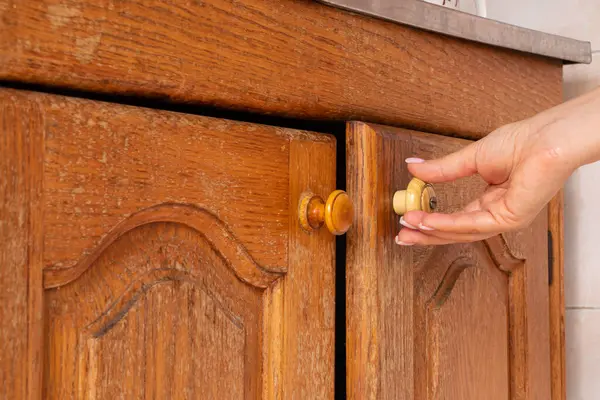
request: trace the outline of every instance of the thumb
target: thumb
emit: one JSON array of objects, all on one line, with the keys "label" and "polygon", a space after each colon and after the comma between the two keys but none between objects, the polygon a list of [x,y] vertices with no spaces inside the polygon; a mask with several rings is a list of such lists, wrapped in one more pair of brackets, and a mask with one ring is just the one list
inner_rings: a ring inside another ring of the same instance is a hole
[{"label": "thumb", "polygon": [[456,152],[438,159],[430,160],[425,160],[418,158],[407,158],[405,161],[411,174],[416,177],[430,183],[438,183],[452,181],[456,179],[473,175],[477,172],[476,158],[477,152],[477,142],[476,142]]}]

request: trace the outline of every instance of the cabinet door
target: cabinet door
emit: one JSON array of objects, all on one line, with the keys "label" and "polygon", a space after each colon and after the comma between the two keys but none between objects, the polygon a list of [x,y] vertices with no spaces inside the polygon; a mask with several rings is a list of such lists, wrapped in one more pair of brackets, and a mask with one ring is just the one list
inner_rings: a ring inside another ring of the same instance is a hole
[{"label": "cabinet door", "polygon": [[[395,191],[406,188],[410,178],[403,159],[411,156],[432,159],[457,150],[470,142],[463,140],[361,123],[350,123],[348,127],[347,148],[348,191],[355,204],[355,225],[348,233],[347,298],[347,383],[349,399],[482,400],[550,399],[550,365],[547,254],[547,213],[541,213],[529,228],[476,243],[429,247],[401,247],[394,244],[394,236],[401,227],[392,207],[392,197]],[[485,184],[478,176],[435,186],[439,204],[442,212],[457,211],[485,189]]]},{"label": "cabinet door", "polygon": [[[39,397],[40,387],[46,399],[317,399],[333,398],[334,321],[334,239],[325,228],[308,234],[299,227],[297,209],[303,191],[325,196],[335,188],[335,140],[330,136],[267,126],[12,90],[0,90],[2,152],[11,155],[1,163],[9,182],[18,182],[3,192],[3,210],[14,229],[10,234],[2,230],[3,239],[12,237],[13,243],[1,249],[11,269],[12,296],[3,297],[10,314],[3,314],[3,319],[17,321],[2,333],[2,348],[13,339],[18,346],[10,346],[17,373],[11,384],[20,399],[26,386],[31,398]],[[3,376],[9,376],[9,362],[3,359]]]}]

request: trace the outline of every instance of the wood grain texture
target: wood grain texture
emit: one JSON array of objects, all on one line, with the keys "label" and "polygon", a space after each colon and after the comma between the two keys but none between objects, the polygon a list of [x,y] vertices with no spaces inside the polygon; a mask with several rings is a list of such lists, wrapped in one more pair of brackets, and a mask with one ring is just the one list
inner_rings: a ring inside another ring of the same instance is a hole
[{"label": "wood grain texture", "polygon": [[[290,238],[289,269],[284,282],[285,299],[284,304],[284,312],[286,327],[283,346],[284,350],[284,387],[282,399],[334,399],[335,291],[335,267],[334,258],[335,252],[333,236],[323,225],[319,230],[308,232],[301,228],[299,216],[294,213],[290,213]],[[291,141],[289,170],[290,178],[290,210],[298,210],[302,194],[308,192],[319,194],[324,198],[335,189],[335,145],[334,141],[318,142],[307,140]]]},{"label": "wood grain texture", "polygon": [[[392,209],[392,197],[395,191],[406,187],[410,179],[403,160],[410,156],[432,159],[457,150],[470,142],[462,140],[404,130],[355,122],[349,123],[347,143],[348,192],[355,203],[356,222],[348,234],[347,289],[347,388],[350,399],[542,399],[550,397],[550,359],[546,246],[547,215],[543,212],[529,229],[471,244],[430,247],[401,247],[394,244],[394,236],[401,227]],[[441,212],[457,211],[484,189],[486,184],[479,178],[474,177],[435,186]]]},{"label": "wood grain texture", "polygon": [[41,206],[43,174],[43,116],[35,103],[22,107],[17,98],[2,91],[0,95],[0,282],[3,286],[0,295],[0,397],[8,399],[41,399],[42,345],[42,247],[43,231]]},{"label": "wood grain texture", "polygon": [[560,97],[562,69],[560,61],[482,45],[350,13],[307,0],[211,0],[207,2],[126,0],[117,2],[106,0],[91,2],[83,0],[1,0],[0,7],[0,79],[110,93],[127,94],[295,117],[344,120],[360,119],[476,138],[501,125],[531,116],[555,104],[553,99]]},{"label": "wood grain texture", "polygon": [[564,203],[563,191],[561,191],[550,203],[548,208],[549,228],[553,238],[553,245],[552,254],[553,258],[552,275],[552,282],[550,286],[550,334],[551,356],[552,378],[552,400],[566,400],[566,373],[565,368],[566,364],[565,345],[565,309],[564,286],[564,219],[563,215]]},{"label": "wood grain texture", "polygon": [[261,339],[270,346],[269,338],[261,336],[262,293],[238,279],[227,262],[240,262],[221,257],[224,248],[216,247],[202,236],[201,232],[176,223],[148,223],[123,235],[108,248],[85,273],[72,283],[47,292],[47,312],[45,397],[52,399],[87,399],[121,397],[132,398],[258,398],[262,386]]},{"label": "wood grain texture", "polygon": [[[243,398],[248,399],[333,398],[334,294],[334,237],[325,230],[308,234],[298,226],[297,203],[302,192],[311,191],[325,197],[335,188],[335,139],[326,135],[56,96],[5,89],[0,90],[0,106],[15,110],[13,118],[31,135],[44,139],[46,154],[37,160],[43,168],[36,190],[43,188],[43,202],[13,191],[2,193],[11,223],[26,227],[29,220],[19,222],[19,213],[34,204],[40,212],[36,223],[45,228],[29,257],[38,260],[38,286],[41,294],[42,261],[46,264],[43,314],[38,307],[39,318],[44,315],[43,399],[139,398]],[[27,314],[28,304],[36,304],[26,298],[27,274],[18,268],[11,278],[19,298],[1,300]],[[26,341],[27,319],[21,316],[5,334],[18,337],[7,355],[27,353]],[[28,371],[36,371],[29,360],[19,365],[24,373],[9,376],[19,399]],[[21,143],[19,136],[3,136],[2,144],[11,149]],[[7,253],[19,263],[25,256],[12,247]],[[17,150],[8,167],[28,157]],[[16,236],[19,245],[27,240],[26,232]]]},{"label": "wood grain texture", "polygon": [[415,376],[415,399],[506,399],[510,398],[508,343],[509,344],[507,278],[491,261],[481,243],[474,249],[457,246],[453,249],[436,249],[424,256],[414,257],[424,265],[415,266],[425,271],[415,271],[415,302],[412,309],[415,314],[415,339],[414,346]]},{"label": "wood grain texture", "polygon": [[[162,203],[192,204],[217,216],[232,234],[238,237],[251,257],[268,270],[285,271],[288,256],[289,198],[289,143],[292,136],[288,130],[236,122],[59,97],[39,95],[39,101],[44,104],[46,116],[45,206],[45,252],[44,257],[46,286],[55,286],[74,279],[97,255],[108,242],[128,228],[122,225],[126,219],[131,226],[137,224],[131,217],[141,211]],[[322,136],[298,133],[316,141],[322,140]]]}]

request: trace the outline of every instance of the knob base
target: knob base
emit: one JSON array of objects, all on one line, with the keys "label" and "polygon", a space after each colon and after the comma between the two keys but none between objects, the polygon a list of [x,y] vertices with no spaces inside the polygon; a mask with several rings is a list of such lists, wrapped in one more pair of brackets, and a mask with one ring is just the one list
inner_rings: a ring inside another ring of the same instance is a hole
[{"label": "knob base", "polygon": [[351,200],[345,192],[340,190],[336,190],[329,195],[326,202],[319,196],[312,193],[307,193],[303,194],[300,200],[298,213],[300,226],[305,230],[309,232],[317,230],[325,224],[330,232],[335,235],[342,235],[349,229],[353,221],[353,206]]},{"label": "knob base", "polygon": [[299,221],[302,228],[307,231],[311,231],[319,229],[325,222],[325,201],[320,197],[311,193],[306,193],[302,195],[299,206]]},{"label": "knob base", "polygon": [[401,215],[405,214],[407,212],[406,203],[406,190],[402,190],[395,192],[395,193],[393,197],[393,208],[396,214]]}]

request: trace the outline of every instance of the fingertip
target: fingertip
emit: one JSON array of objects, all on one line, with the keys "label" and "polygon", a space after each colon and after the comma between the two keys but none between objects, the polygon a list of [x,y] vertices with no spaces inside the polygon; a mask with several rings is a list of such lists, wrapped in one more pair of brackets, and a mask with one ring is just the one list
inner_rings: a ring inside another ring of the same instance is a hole
[{"label": "fingertip", "polygon": [[408,220],[412,223],[415,222],[417,227],[421,231],[426,231],[445,230],[454,225],[453,221],[457,214],[435,213],[437,212],[428,213],[420,211],[415,213],[416,215]]},{"label": "fingertip", "polygon": [[427,213],[426,213],[422,211],[408,211],[408,212],[404,214],[401,218],[402,219],[401,223],[404,222],[404,224],[403,225],[409,228],[416,229],[422,221],[424,217]]},{"label": "fingertip", "polygon": [[407,163],[407,168],[411,175],[429,183],[438,183],[446,180],[440,175],[440,169],[437,165],[436,160],[429,161],[420,163]]},{"label": "fingertip", "polygon": [[408,164],[421,164],[425,163],[425,160],[421,158],[415,157],[408,157],[410,158],[406,158],[405,161]]},{"label": "fingertip", "polygon": [[403,228],[399,233],[396,238],[396,242],[400,245],[407,246],[417,245],[419,246],[423,245],[436,244],[440,239],[428,235],[418,230],[414,230],[406,228]]},{"label": "fingertip", "polygon": [[414,176],[417,176],[422,168],[424,164],[422,163],[407,163],[407,168],[410,173]]},{"label": "fingertip", "polygon": [[418,239],[418,237],[415,237],[414,233],[418,233],[418,231],[408,228],[402,228],[395,238],[395,242],[399,245],[405,246],[414,245]]},{"label": "fingertip", "polygon": [[396,236],[395,239],[395,243],[400,246],[410,246],[414,245],[414,243],[410,243],[400,240],[399,236]]},{"label": "fingertip", "polygon": [[399,221],[402,226],[412,229],[418,229],[417,226],[411,224],[406,221],[403,216],[401,216]]}]

